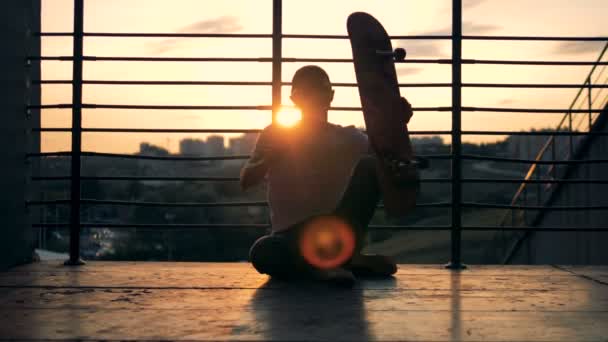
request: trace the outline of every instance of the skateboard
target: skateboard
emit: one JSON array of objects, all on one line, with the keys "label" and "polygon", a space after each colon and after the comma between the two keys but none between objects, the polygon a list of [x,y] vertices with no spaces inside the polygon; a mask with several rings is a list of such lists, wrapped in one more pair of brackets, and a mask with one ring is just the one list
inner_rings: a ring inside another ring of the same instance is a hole
[{"label": "skateboard", "polygon": [[410,118],[406,116],[405,106],[409,106],[405,99],[401,97],[394,63],[405,59],[406,51],[400,48],[393,50],[388,34],[379,21],[367,13],[355,12],[348,17],[347,28],[352,50],[355,72],[367,133],[371,146],[377,157],[378,180],[382,191],[385,210],[389,216],[400,217],[412,211],[415,206],[419,183],[417,170],[426,166],[426,161],[415,158],[408,132],[407,124]]}]

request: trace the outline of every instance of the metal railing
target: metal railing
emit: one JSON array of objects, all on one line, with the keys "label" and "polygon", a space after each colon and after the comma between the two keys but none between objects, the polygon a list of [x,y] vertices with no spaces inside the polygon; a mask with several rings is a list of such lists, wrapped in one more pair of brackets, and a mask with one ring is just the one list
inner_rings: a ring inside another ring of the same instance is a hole
[{"label": "metal railing", "polygon": [[[602,160],[593,161],[572,159],[581,148],[582,139],[598,135],[604,135],[604,132],[596,132],[592,131],[594,124],[598,118],[595,108],[605,109],[608,104],[608,92],[603,92],[603,87],[593,95],[592,89],[599,85],[608,85],[608,78],[607,67],[599,63],[608,61],[608,42],[601,52],[597,60],[598,64],[593,66],[568,109],[564,114],[557,126],[539,150],[527,173],[525,178],[515,194],[511,202],[512,206],[520,205],[526,206],[530,201],[548,206],[553,210],[554,206],[549,204],[555,194],[557,184],[605,184],[603,180],[583,179],[566,179],[567,170],[558,170],[557,166],[564,163],[569,169],[583,164],[600,163],[606,162]],[[513,209],[502,218],[501,226],[508,225],[526,227],[539,225],[544,211],[537,212],[533,215],[528,215],[525,211]],[[530,237],[532,230],[528,230],[515,236],[515,242],[503,257],[503,263],[509,263],[524,241]],[[592,210],[588,204],[580,210]],[[539,184],[532,189],[529,189],[531,184]],[[572,116],[575,113],[583,114],[576,117]],[[559,137],[568,138],[560,141]],[[541,167],[546,164],[545,170]]]},{"label": "metal railing", "polygon": [[[321,63],[352,63],[350,58],[285,58],[282,53],[282,39],[304,39],[343,40],[349,38],[344,35],[282,34],[282,0],[272,0],[273,17],[272,34],[172,33],[130,33],[84,32],[84,0],[74,0],[74,32],[38,32],[38,37],[73,37],[73,54],[69,56],[30,56],[29,61],[73,61],[73,77],[69,80],[35,80],[33,84],[64,84],[72,86],[72,103],[31,106],[27,110],[62,108],[72,110],[72,126],[61,128],[38,128],[33,132],[71,132],[71,151],[28,154],[28,158],[59,156],[71,156],[70,174],[63,176],[36,176],[33,181],[70,181],[70,199],[28,201],[27,206],[67,205],[71,208],[70,221],[63,223],[34,223],[32,227],[70,227],[70,257],[67,264],[74,265],[81,264],[79,243],[81,229],[98,227],[123,228],[145,226],[140,224],[121,223],[103,224],[82,222],[80,217],[81,205],[139,206],[158,207],[222,207],[267,206],[267,202],[243,202],[179,203],[103,200],[81,198],[81,182],[92,180],[123,181],[146,180],[171,181],[232,182],[239,181],[234,177],[82,177],[81,172],[81,156],[178,162],[183,161],[244,160],[248,155],[183,157],[167,156],[151,156],[105,153],[82,151],[82,134],[87,132],[156,133],[256,133],[257,129],[153,129],[131,128],[82,128],[82,109],[184,110],[272,110],[274,116],[281,104],[281,87],[291,83],[282,81],[282,64],[298,62]],[[451,230],[451,260],[447,267],[454,269],[464,268],[461,258],[461,235],[463,230],[548,231],[608,231],[608,227],[579,228],[575,227],[528,227],[504,224],[498,227],[462,226],[462,208],[493,208],[511,210],[544,210],[548,208],[538,205],[519,204],[518,200],[530,184],[542,185],[551,184],[557,186],[568,183],[607,184],[605,179],[572,180],[552,178],[532,178],[539,165],[607,163],[608,160],[573,160],[553,158],[549,161],[542,158],[546,151],[555,150],[555,139],[559,136],[575,137],[592,134],[607,135],[599,132],[578,131],[572,128],[572,115],[576,113],[588,113],[591,126],[593,113],[599,113],[603,108],[593,109],[591,105],[585,109],[575,108],[563,109],[468,107],[462,105],[462,88],[524,88],[555,89],[582,88],[576,84],[462,83],[462,64],[491,65],[582,66],[605,67],[608,63],[601,58],[596,61],[481,60],[462,58],[462,40],[514,41],[608,41],[608,37],[568,37],[488,36],[462,35],[462,0],[452,0],[452,35],[420,35],[392,36],[392,40],[450,40],[452,45],[451,59],[407,59],[407,63],[451,65],[452,76],[451,83],[401,83],[399,87],[432,88],[451,88],[451,107],[414,107],[414,111],[451,112],[452,126],[450,131],[413,131],[409,134],[438,134],[451,136],[451,153],[447,155],[431,155],[425,157],[450,160],[451,177],[447,178],[423,179],[424,183],[449,183],[451,187],[451,202],[419,203],[418,208],[451,208],[451,224],[435,226],[401,226],[387,225],[370,227],[376,229]],[[83,103],[82,93],[83,85],[149,85],[272,86],[272,101],[271,105],[225,106],[146,105]],[[177,37],[200,38],[259,38],[272,40],[272,56],[256,58],[213,57],[209,58],[115,56],[105,57],[84,55],[83,37]],[[113,61],[136,62],[160,61],[185,63],[198,62],[210,63],[215,62],[231,63],[248,62],[272,63],[271,82],[205,80],[197,81],[83,80],[83,61]],[[503,113],[567,113],[569,130],[562,131],[563,120],[554,132],[462,131],[462,113],[476,111]],[[461,140],[463,135],[549,135],[548,143],[535,159],[522,159],[491,157],[463,154]],[[524,179],[476,179],[462,177],[462,164],[463,160],[532,163],[531,170]],[[462,201],[462,187],[463,183],[522,183],[512,203],[508,205]],[[235,227],[261,229],[269,226],[265,224],[194,224],[146,224],[145,227],[156,229],[171,228],[210,228]],[[566,206],[549,208],[552,210],[606,210],[606,206]],[[590,99],[592,90],[608,88],[606,82],[592,82],[590,77],[584,87]],[[337,111],[360,111],[360,107],[332,107]],[[356,83],[334,83],[335,87],[355,87]]]}]

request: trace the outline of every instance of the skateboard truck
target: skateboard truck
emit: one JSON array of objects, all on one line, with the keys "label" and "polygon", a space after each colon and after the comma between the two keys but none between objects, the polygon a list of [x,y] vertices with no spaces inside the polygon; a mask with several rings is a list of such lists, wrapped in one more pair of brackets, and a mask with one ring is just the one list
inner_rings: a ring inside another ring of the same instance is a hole
[{"label": "skateboard truck", "polygon": [[390,51],[376,50],[376,54],[379,56],[388,57],[392,57],[396,61],[403,61],[405,58],[407,54],[405,49],[401,48],[397,48],[393,50],[395,51]]}]

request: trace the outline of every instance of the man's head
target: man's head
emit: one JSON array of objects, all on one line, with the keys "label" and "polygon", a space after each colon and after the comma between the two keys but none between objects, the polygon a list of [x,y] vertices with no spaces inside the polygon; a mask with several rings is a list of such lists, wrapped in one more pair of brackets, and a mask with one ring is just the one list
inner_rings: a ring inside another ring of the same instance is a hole
[{"label": "man's head", "polygon": [[303,116],[318,114],[325,114],[324,117],[319,119],[327,120],[326,113],[330,106],[334,95],[328,75],[321,67],[310,65],[298,69],[294,75],[292,81],[291,99],[302,111]]}]

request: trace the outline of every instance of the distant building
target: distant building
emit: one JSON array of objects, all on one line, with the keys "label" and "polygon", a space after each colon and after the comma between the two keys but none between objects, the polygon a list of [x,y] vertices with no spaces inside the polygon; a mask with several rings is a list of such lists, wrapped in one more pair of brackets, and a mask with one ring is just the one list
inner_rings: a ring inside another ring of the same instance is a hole
[{"label": "distant building", "polygon": [[430,137],[420,137],[412,138],[412,144],[416,146],[440,146],[444,144],[443,139],[439,136],[432,136]]},{"label": "distant building", "polygon": [[251,153],[255,145],[258,135],[257,133],[246,133],[234,138],[229,139],[229,148],[230,152],[236,155],[243,155]]},{"label": "distant building", "polygon": [[214,135],[213,136],[209,136],[206,140],[206,151],[209,156],[214,156],[226,154],[225,153],[224,136]]},{"label": "distant building", "polygon": [[207,145],[204,140],[187,138],[180,141],[179,146],[179,154],[186,156],[203,156],[207,154]]},{"label": "distant building", "polygon": [[135,153],[139,155],[160,156],[166,156],[170,155],[168,150],[163,148],[146,142],[142,142],[141,144],[140,142],[140,148],[138,153]]}]

